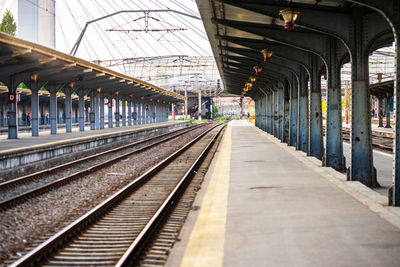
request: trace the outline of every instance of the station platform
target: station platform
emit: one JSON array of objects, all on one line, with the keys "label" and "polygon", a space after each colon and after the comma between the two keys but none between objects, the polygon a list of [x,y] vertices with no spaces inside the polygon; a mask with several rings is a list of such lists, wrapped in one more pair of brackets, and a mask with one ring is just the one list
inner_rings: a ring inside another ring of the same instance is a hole
[{"label": "station platform", "polygon": [[400,258],[400,208],[387,207],[387,198],[371,190],[358,182],[347,182],[344,175],[326,167],[321,167],[320,161],[290,147],[244,120],[229,123],[187,220],[170,254],[167,266],[227,266],[231,267],[256,266],[399,266]]},{"label": "station platform", "polygon": [[85,126],[85,131],[79,131],[79,127],[73,127],[71,133],[66,133],[65,130],[60,130],[57,134],[53,135],[48,132],[40,132],[38,137],[32,137],[30,133],[20,133],[18,139],[7,139],[6,136],[4,138],[0,137],[0,154],[8,152],[14,152],[26,149],[33,147],[39,147],[46,146],[59,143],[63,143],[74,140],[81,140],[89,138],[111,134],[121,133],[135,129],[139,129],[147,127],[160,126],[177,123],[182,123],[182,121],[169,121],[167,122],[153,123],[147,124],[107,128],[99,130],[90,130],[90,126],[88,125]]}]

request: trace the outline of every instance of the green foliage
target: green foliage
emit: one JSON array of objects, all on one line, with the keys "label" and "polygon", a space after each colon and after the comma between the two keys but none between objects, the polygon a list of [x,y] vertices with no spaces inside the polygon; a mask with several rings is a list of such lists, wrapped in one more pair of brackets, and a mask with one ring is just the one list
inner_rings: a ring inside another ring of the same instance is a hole
[{"label": "green foliage", "polygon": [[212,118],[215,118],[219,116],[218,113],[218,108],[213,102],[212,107]]},{"label": "green foliage", "polygon": [[16,24],[16,23],[12,14],[9,10],[6,10],[6,11],[2,19],[0,26],[0,31],[11,35],[14,36],[15,36],[17,27]]}]

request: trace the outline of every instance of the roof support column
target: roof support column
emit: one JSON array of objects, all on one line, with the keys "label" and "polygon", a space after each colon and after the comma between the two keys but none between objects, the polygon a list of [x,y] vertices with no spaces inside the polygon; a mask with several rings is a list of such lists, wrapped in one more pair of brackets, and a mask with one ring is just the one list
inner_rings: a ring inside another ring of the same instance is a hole
[{"label": "roof support column", "polygon": [[119,110],[120,112],[119,104],[120,100],[119,102],[119,93],[117,93],[115,99],[115,115],[116,125],[114,126],[119,127],[120,127],[120,114]]},{"label": "roof support column", "polygon": [[391,98],[389,93],[388,95],[387,93],[385,102],[386,116],[386,124],[385,128],[392,128],[390,124],[390,98]]},{"label": "roof support column", "polygon": [[95,119],[96,99],[96,94],[95,90],[91,90],[90,97],[90,114],[89,112],[90,128],[92,130],[96,130]]},{"label": "roof support column", "polygon": [[124,99],[123,98],[121,102],[122,108],[122,126],[126,126],[126,107],[127,103],[125,102],[127,102],[125,98]]},{"label": "roof support column", "polygon": [[32,136],[39,136],[39,97],[38,92],[39,90],[37,82],[35,82],[31,81],[31,109],[32,117],[31,122]]},{"label": "roof support column", "polygon": [[102,90],[99,94],[99,100],[100,116],[100,129],[104,129],[104,123],[105,125],[104,120],[105,122],[104,115],[104,94]]},{"label": "roof support column", "polygon": [[95,103],[95,124],[96,130],[100,129],[100,96],[101,88],[97,88],[95,94],[95,99],[94,97]]},{"label": "roof support column", "polygon": [[344,171],[346,163],[343,153],[342,120],[341,84],[340,79],[340,68],[337,57],[337,44],[335,39],[331,38],[328,40],[327,51],[327,73],[328,77],[327,84],[327,110],[326,133],[326,146],[324,158],[324,166],[331,167],[339,171]]},{"label": "roof support column", "polygon": [[113,99],[111,95],[107,97],[108,101],[108,128],[113,128],[114,125],[113,120],[113,108],[112,110],[113,104]]},{"label": "roof support column", "polygon": [[85,129],[84,115],[85,105],[85,101],[84,99],[85,93],[83,88],[81,88],[77,91],[79,99],[78,101],[79,117],[79,131],[84,131]]},{"label": "roof support column", "polygon": [[255,126],[259,128],[260,128],[259,125],[259,99],[254,99],[255,105]]},{"label": "roof support column", "polygon": [[141,103],[142,119],[141,124],[146,124],[146,106],[147,106],[144,101]]},{"label": "roof support column", "polygon": [[146,124],[150,124],[151,122],[151,104],[149,101],[146,106],[147,106],[146,111]]},{"label": "roof support column", "polygon": [[383,124],[383,97],[381,96],[376,97],[378,98],[378,120],[379,124],[378,127],[384,127]]},{"label": "roof support column", "polygon": [[364,41],[365,32],[363,24],[363,9],[356,9],[353,15],[352,36],[351,34],[352,56],[351,62],[352,72],[352,100],[351,111],[352,115],[351,124],[351,165],[348,172],[349,181],[359,181],[368,186],[373,187],[377,186],[376,175],[376,171],[373,165],[372,143],[371,136],[370,98],[368,59],[368,50]]},{"label": "roof support column", "polygon": [[50,120],[51,134],[57,134],[57,95],[56,95],[58,90],[56,90],[58,89],[54,87],[49,89],[50,93],[50,115],[49,113]]},{"label": "roof support column", "polygon": [[4,127],[4,104],[2,101],[0,104],[0,127]]},{"label": "roof support column", "polygon": [[314,54],[310,54],[311,58],[311,77],[310,104],[309,137],[309,143],[308,156],[312,156],[318,158],[316,159],[322,160],[324,152],[323,146],[322,129],[322,114],[321,91],[321,77],[319,71],[319,60],[318,56]]},{"label": "roof support column", "polygon": [[276,88],[277,89],[273,91],[273,109],[274,125],[274,129],[273,133],[276,138],[279,138],[279,128],[278,111],[278,89]]},{"label": "roof support column", "polygon": [[89,110],[90,102],[89,105],[86,105],[85,103],[85,122],[89,122]]},{"label": "roof support column", "polygon": [[278,121],[279,133],[279,137],[278,137],[283,143],[283,127],[284,123],[283,119],[284,115],[284,88],[278,88]]},{"label": "roof support column", "polygon": [[273,109],[273,92],[271,89],[268,94],[268,133],[272,135],[273,135],[273,126],[274,122]]},{"label": "roof support column", "polygon": [[308,131],[309,127],[308,126],[309,122],[308,117],[308,88],[306,80],[306,73],[303,67],[300,67],[299,76],[298,104],[298,113],[297,134],[298,132],[297,139],[297,145],[296,149],[304,152],[308,154]]},{"label": "roof support column", "polygon": [[298,103],[298,81],[296,76],[292,74],[292,81],[290,91],[290,119],[289,140],[289,145],[297,147],[297,123]]},{"label": "roof support column", "polygon": [[132,126],[132,99],[131,96],[128,100],[127,107],[128,105],[128,126]]},{"label": "roof support column", "polygon": [[18,85],[14,77],[10,77],[10,81],[8,85],[9,89],[9,93],[14,95],[13,102],[9,96],[8,110],[7,112],[8,132],[8,139],[18,139],[18,111],[17,113],[18,108],[16,90]]},{"label": "roof support column", "polygon": [[262,120],[263,127],[263,131],[266,131],[266,125],[267,127],[266,120],[266,100],[267,96],[265,93],[262,98],[262,109],[263,107],[262,111],[263,115]]},{"label": "roof support column", "polygon": [[288,82],[285,83],[284,94],[284,106],[283,125],[283,136],[282,141],[288,144],[289,144],[289,139],[290,111],[290,107],[289,98],[290,100],[289,93],[290,93],[289,84]]},{"label": "roof support column", "polygon": [[133,102],[133,125],[137,125],[138,121],[138,106],[137,101],[133,101],[132,104]]},{"label": "roof support column", "polygon": [[[23,126],[27,126],[27,113],[26,106],[26,102],[25,100],[23,101],[21,101],[22,107],[22,124]],[[22,100],[22,96],[21,99]]]},{"label": "roof support column", "polygon": [[64,113],[65,111],[65,116],[66,132],[72,132],[72,103],[71,96],[72,92],[71,88],[67,88],[64,88],[65,100],[65,105],[64,103],[65,108]]},{"label": "roof support column", "polygon": [[395,49],[396,53],[395,58],[395,67],[394,90],[394,109],[396,122],[395,123],[395,140],[394,159],[393,186],[391,192],[393,188],[393,194],[389,194],[389,205],[400,206],[400,16],[398,15],[400,10],[400,5],[399,1],[394,1],[394,10],[396,10],[397,17],[396,18],[396,23],[394,27],[395,35]]},{"label": "roof support column", "polygon": [[151,123],[155,123],[156,121],[156,103],[154,102],[152,102],[151,109],[151,117],[150,119]]}]

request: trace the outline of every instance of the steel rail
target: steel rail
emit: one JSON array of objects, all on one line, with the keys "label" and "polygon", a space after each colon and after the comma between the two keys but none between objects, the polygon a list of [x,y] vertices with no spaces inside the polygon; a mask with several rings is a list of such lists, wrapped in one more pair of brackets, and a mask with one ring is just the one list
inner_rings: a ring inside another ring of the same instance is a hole
[{"label": "steel rail", "polygon": [[70,240],[75,236],[93,224],[102,216],[125,199],[148,180],[164,168],[208,133],[222,124],[215,125],[189,142],[181,148],[166,158],[149,169],[140,176],[114,194],[85,214],[80,217],[71,224],[67,226],[37,247],[15,262],[10,265],[10,267],[25,266],[35,266],[40,265],[41,262],[55,250]]},{"label": "steel rail", "polygon": [[[88,174],[94,171],[96,171],[124,158],[143,151],[170,140],[188,132],[192,131],[204,126],[205,124],[192,127],[188,129],[180,130],[175,131],[173,135],[168,136],[168,137],[145,146],[123,154],[111,159],[102,162],[85,169],[63,177],[42,186],[30,190],[16,196],[0,202],[0,210],[6,210],[35,196],[37,196],[49,191],[54,188],[64,185],[80,177]],[[51,173],[62,169],[77,163],[81,163],[88,160],[124,149],[156,139],[171,134],[170,132],[130,144],[103,152],[55,167],[30,175],[15,179],[15,183],[22,183],[22,179],[32,180],[34,175],[37,176],[37,175],[41,176],[47,173]],[[7,186],[11,186],[8,183]]]},{"label": "steel rail", "polygon": [[202,162],[203,162],[215,141],[224,128],[222,127],[213,137],[206,147],[201,153],[183,177],[150,220],[143,229],[115,266],[118,267],[127,266],[131,266],[137,260],[138,260],[141,254],[145,249],[152,236],[162,224],[162,223],[168,216],[168,215],[173,209],[186,189],[192,178],[197,172]]}]

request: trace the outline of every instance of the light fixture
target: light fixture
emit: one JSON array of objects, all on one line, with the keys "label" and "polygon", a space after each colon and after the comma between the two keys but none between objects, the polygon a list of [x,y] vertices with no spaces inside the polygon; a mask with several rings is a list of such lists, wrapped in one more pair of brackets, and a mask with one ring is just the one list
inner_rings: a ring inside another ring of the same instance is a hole
[{"label": "light fixture", "polygon": [[264,48],[266,49],[262,49],[261,52],[262,53],[263,53],[264,58],[264,62],[268,62],[269,60],[272,56],[273,55],[273,51],[268,49],[269,48]]},{"label": "light fixture", "polygon": [[252,76],[250,78],[251,83],[254,84],[256,81],[256,77]]},{"label": "light fixture", "polygon": [[134,98],[133,97],[133,93],[129,94],[130,99]]},{"label": "light fixture", "polygon": [[97,93],[101,93],[102,89],[103,88],[98,87],[97,89]]},{"label": "light fixture", "polygon": [[69,84],[68,82],[68,87],[71,89],[73,89],[75,85],[75,83],[74,82],[70,82]]},{"label": "light fixture", "polygon": [[144,96],[141,96],[140,99],[143,100],[144,100]]},{"label": "light fixture", "polygon": [[289,31],[294,29],[294,23],[297,19],[300,14],[300,12],[298,11],[294,11],[294,10],[290,8],[286,8],[286,9],[280,11],[279,14],[280,15],[282,16],[285,22],[284,27],[285,29]]},{"label": "light fixture", "polygon": [[37,81],[38,75],[34,73],[33,72],[30,76],[30,80],[34,83],[38,82]]},{"label": "light fixture", "polygon": [[115,90],[115,95],[118,97],[120,93],[121,92],[117,90],[116,92]]},{"label": "light fixture", "polygon": [[256,77],[257,76],[261,73],[262,69],[262,67],[260,66],[254,66],[253,69],[254,69],[256,73]]}]

